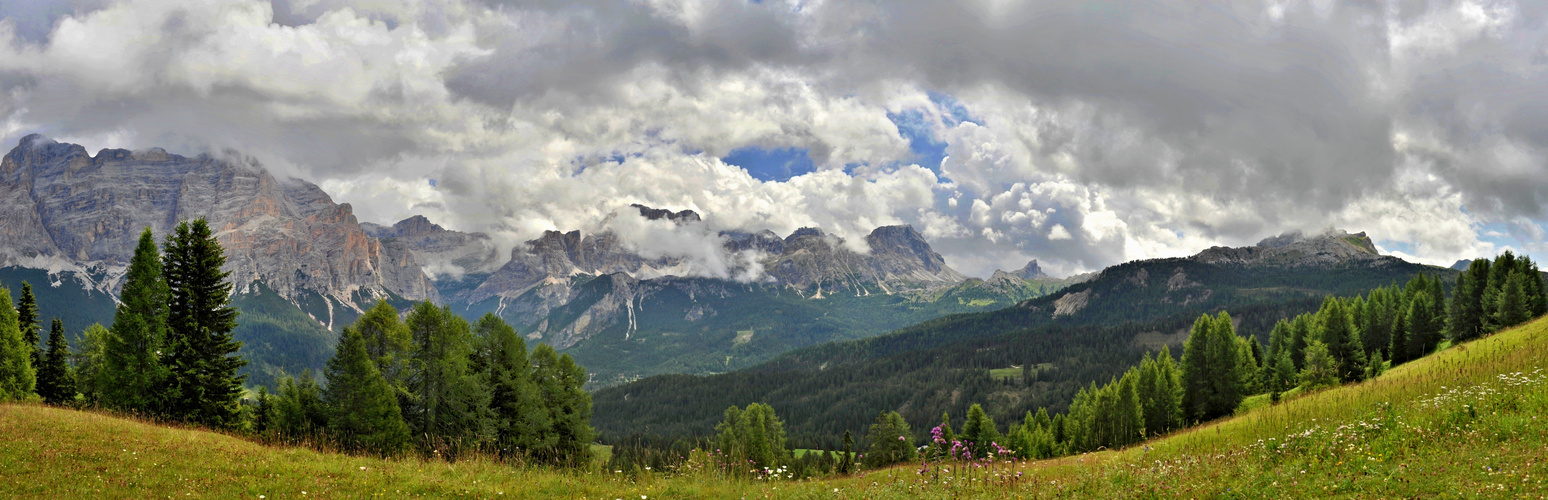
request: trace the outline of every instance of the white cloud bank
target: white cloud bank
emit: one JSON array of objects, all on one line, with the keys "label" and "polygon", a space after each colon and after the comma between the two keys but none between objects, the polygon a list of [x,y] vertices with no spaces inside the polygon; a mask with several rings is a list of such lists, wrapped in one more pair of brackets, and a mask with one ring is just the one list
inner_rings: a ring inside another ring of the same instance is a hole
[{"label": "white cloud bank", "polygon": [[[1050,1],[824,2],[717,0],[603,0],[511,2],[460,0],[122,1],[0,4],[0,140],[39,132],[94,148],[158,146],[189,154],[232,147],[260,158],[274,171],[313,180],[367,220],[387,223],[418,213],[454,229],[487,231],[508,246],[546,230],[595,227],[628,203],[700,211],[711,229],[790,231],[814,225],[857,245],[875,225],[913,223],[957,269],[980,276],[1036,258],[1053,273],[1074,273],[1139,258],[1187,255],[1214,244],[1246,244],[1279,232],[1337,227],[1366,232],[1417,260],[1441,264],[1512,248],[1548,257],[1540,240],[1548,195],[1548,9],[1533,2],[1231,3],[1208,8],[1183,0],[1109,8]],[[781,182],[763,181],[718,158],[747,146],[807,149],[817,171]],[[921,133],[944,148],[944,162],[919,165],[908,139]],[[731,272],[737,265],[704,257],[705,273]],[[696,256],[705,250],[686,244],[666,249]]]}]

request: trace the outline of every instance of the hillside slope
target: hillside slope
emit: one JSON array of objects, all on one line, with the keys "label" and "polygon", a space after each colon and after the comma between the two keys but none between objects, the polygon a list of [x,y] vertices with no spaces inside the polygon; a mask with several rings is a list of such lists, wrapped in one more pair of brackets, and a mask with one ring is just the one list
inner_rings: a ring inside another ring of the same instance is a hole
[{"label": "hillside slope", "polygon": [[[1187,328],[1202,313],[1226,310],[1239,322],[1238,331],[1264,340],[1275,321],[1315,309],[1325,295],[1352,296],[1423,273],[1453,281],[1456,271],[1374,254],[1364,236],[1338,232],[1310,238],[1297,235],[1269,238],[1256,247],[1207,249],[1194,257],[1137,261],[1110,267],[1088,281],[1000,310],[945,316],[874,337],[797,349],[747,369],[711,376],[662,375],[600,390],[595,394],[596,426],[604,437],[617,438],[637,432],[668,437],[709,435],[725,407],[761,401],[794,413],[785,427],[801,444],[834,448],[844,431],[859,432],[881,411],[899,411],[917,430],[926,429],[944,411],[961,416],[971,404],[980,403],[996,419],[1017,418],[1042,406],[1058,412],[1086,384],[1105,381],[1136,363],[1147,352],[1169,345],[1177,356]],[[1017,375],[994,379],[995,371]]]},{"label": "hillside slope", "polygon": [[1292,498],[1331,497],[1377,498],[1420,497],[1536,498],[1548,485],[1548,372],[1548,318],[1408,363],[1368,382],[1323,391],[1122,450],[1045,461],[938,468],[922,475],[914,464],[843,478],[797,482],[731,482],[697,470],[630,480],[603,472],[559,472],[513,468],[481,461],[448,463],[351,457],[300,449],[268,447],[216,433],[164,427],[97,414],[27,405],[0,405],[0,476],[26,479],[0,482],[0,496],[126,498],[155,496],[300,498],[320,496],[411,495],[442,496],[673,498],[779,497],[794,498],[1053,498],[1253,497],[1261,495]]}]

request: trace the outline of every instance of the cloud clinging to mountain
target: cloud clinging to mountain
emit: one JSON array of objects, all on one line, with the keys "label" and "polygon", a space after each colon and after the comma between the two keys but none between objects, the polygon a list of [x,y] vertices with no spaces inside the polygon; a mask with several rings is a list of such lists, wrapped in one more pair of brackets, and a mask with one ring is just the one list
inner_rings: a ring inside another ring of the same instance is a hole
[{"label": "cloud clinging to mountain", "polygon": [[[31,131],[97,147],[162,147],[186,153],[233,148],[258,157],[274,170],[316,181],[367,219],[386,223],[418,212],[456,229],[488,231],[508,245],[548,229],[592,227],[628,203],[697,210],[717,229],[776,230],[816,225],[854,242],[880,224],[913,223],[958,269],[977,275],[1037,258],[1056,273],[1087,270],[1130,259],[1188,254],[1217,243],[1243,244],[1287,230],[1334,227],[1368,231],[1391,249],[1435,263],[1493,253],[1507,245],[1539,254],[1548,183],[1548,9],[1535,2],[1201,2],[1180,0],[1088,3],[989,0],[958,2],[671,0],[488,1],[460,0],[339,0],[211,1],[7,2],[0,13],[0,137],[11,143]],[[747,147],[806,152],[814,172],[769,181],[720,159]]]}]

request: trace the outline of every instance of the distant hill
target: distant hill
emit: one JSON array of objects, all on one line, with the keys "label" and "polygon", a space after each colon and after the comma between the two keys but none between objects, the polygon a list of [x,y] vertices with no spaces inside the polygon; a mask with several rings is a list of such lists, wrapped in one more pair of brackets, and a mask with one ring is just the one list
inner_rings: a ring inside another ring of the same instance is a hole
[{"label": "distant hill", "polygon": [[878,411],[898,410],[916,427],[938,419],[942,409],[960,415],[971,403],[983,403],[996,419],[1010,418],[1038,408],[1061,409],[1081,386],[1122,373],[1145,353],[1169,344],[1177,356],[1189,325],[1200,313],[1228,310],[1239,323],[1239,332],[1266,340],[1269,328],[1279,319],[1315,309],[1324,295],[1352,295],[1428,272],[1450,282],[1456,271],[1378,255],[1365,235],[1338,232],[1314,236],[1291,235],[1269,239],[1254,247],[1208,249],[1193,257],[1136,261],[1107,268],[1087,282],[1072,284],[1052,294],[993,311],[945,316],[872,338],[801,348],[745,370],[714,376],[659,376],[595,392],[596,427],[608,437],[640,432],[667,435],[707,435],[724,407],[762,401],[790,412],[786,429],[812,446],[832,445],[844,430],[861,430]]}]

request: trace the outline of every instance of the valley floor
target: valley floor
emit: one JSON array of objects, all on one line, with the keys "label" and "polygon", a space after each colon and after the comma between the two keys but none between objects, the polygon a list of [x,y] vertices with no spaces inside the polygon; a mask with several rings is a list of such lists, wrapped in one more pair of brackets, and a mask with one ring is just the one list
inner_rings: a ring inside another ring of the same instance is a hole
[{"label": "valley floor", "polygon": [[1367,382],[1314,393],[1123,450],[1043,461],[970,465],[955,463],[904,466],[843,478],[796,482],[732,481],[704,472],[630,480],[614,474],[515,468],[481,460],[458,462],[375,459],[265,446],[222,434],[159,426],[97,414],[29,405],[0,405],[0,497],[206,497],[289,498],[417,495],[534,498],[754,498],[1139,497],[1545,498],[1548,494],[1548,340],[1548,318],[1540,320],[1403,365]]}]

